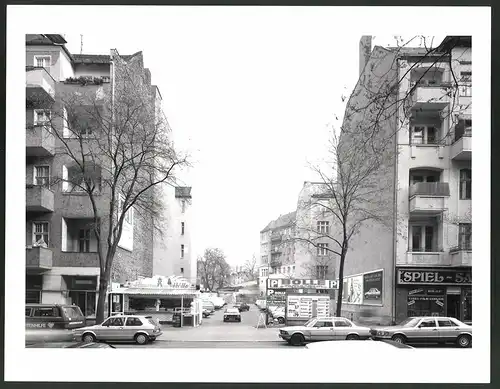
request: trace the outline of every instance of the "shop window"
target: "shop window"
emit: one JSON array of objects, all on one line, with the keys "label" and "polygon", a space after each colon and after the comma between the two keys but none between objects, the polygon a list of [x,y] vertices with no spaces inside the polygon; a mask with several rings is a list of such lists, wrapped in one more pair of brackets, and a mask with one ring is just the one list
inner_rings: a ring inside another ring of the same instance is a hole
[{"label": "shop window", "polygon": [[472,321],[472,290],[470,289],[465,291],[464,296],[463,317],[463,321],[468,322]]},{"label": "shop window", "polygon": [[92,291],[70,291],[69,295],[73,305],[77,305],[81,310],[83,314],[87,317],[95,316],[96,312],[96,292]]},{"label": "shop window", "polygon": [[429,295],[430,291],[422,291],[422,294],[417,296],[413,295],[409,295],[407,302],[408,307],[407,314],[408,317],[429,316],[446,316],[444,310],[444,290],[443,295],[437,296],[433,295]]},{"label": "shop window", "polygon": [[26,297],[25,302],[28,304],[39,304],[41,301],[41,291],[35,290],[27,290],[26,293]]}]

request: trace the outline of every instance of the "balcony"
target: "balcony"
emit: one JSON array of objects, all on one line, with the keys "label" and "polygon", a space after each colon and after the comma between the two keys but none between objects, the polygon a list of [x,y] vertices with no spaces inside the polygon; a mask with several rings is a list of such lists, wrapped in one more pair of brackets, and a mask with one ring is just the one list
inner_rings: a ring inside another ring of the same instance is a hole
[{"label": "balcony", "polygon": [[45,68],[27,66],[26,69],[26,100],[32,106],[43,106],[48,104],[52,104],[55,100],[55,81]]},{"label": "balcony", "polygon": [[461,245],[450,249],[450,258],[451,266],[472,266],[472,249],[471,245],[465,246],[467,245]]},{"label": "balcony", "polygon": [[48,127],[44,126],[37,126],[26,129],[26,156],[31,156],[42,157],[53,156],[55,152],[55,137],[50,131]]},{"label": "balcony", "polygon": [[406,266],[450,266],[450,260],[446,253],[436,251],[438,252],[407,252],[406,255],[401,258],[397,258],[397,265]]},{"label": "balcony", "polygon": [[435,110],[433,109],[441,110],[450,104],[450,97],[449,93],[451,86],[449,83],[442,83],[438,85],[417,85],[411,94],[409,101],[412,109],[427,110]]},{"label": "balcony", "polygon": [[454,142],[451,146],[450,156],[452,160],[463,160],[470,161],[472,153],[471,151],[472,147],[472,133],[469,129],[469,131],[464,131],[461,135],[456,134],[456,137]]},{"label": "balcony", "polygon": [[42,271],[46,271],[52,269],[53,263],[52,256],[54,255],[50,249],[41,247],[33,247],[31,248],[26,248],[26,266],[27,270],[36,271],[34,272]]},{"label": "balcony", "polygon": [[54,212],[54,192],[44,186],[28,185],[26,187],[26,211],[31,212]]},{"label": "balcony", "polygon": [[97,252],[60,252],[55,265],[61,267],[99,267],[99,260]]},{"label": "balcony", "polygon": [[282,239],[282,235],[279,233],[272,233],[271,236],[271,240],[272,242],[281,241]]},{"label": "balcony", "polygon": [[410,187],[410,194],[409,198],[410,202],[409,210],[411,215],[434,216],[439,214],[447,209],[447,200],[450,194],[449,185],[448,183],[438,182],[421,182],[415,184]]}]

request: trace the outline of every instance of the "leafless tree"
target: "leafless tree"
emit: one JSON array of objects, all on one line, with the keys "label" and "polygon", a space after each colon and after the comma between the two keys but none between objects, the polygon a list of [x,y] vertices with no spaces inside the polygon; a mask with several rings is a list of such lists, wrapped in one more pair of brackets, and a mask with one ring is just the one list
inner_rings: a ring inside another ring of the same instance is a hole
[{"label": "leafless tree", "polygon": [[72,85],[62,84],[55,103],[50,109],[50,120],[42,125],[50,125],[50,132],[55,135],[58,145],[56,153],[67,169],[53,176],[55,185],[61,184],[64,191],[69,195],[84,195],[89,199],[92,212],[92,234],[96,237],[100,271],[100,277],[96,318],[98,323],[104,320],[106,295],[114,267],[114,261],[124,228],[124,222],[135,209],[135,216],[143,219],[143,226],[155,226],[161,231],[163,204],[159,193],[162,185],[176,185],[176,171],[189,165],[188,158],[175,150],[170,135],[170,129],[163,113],[154,98],[151,85],[147,80],[139,59],[135,58],[125,61],[116,52],[112,55],[115,77],[111,79],[111,84],[105,84],[84,78],[69,81]]},{"label": "leafless tree", "polygon": [[203,257],[199,257],[197,262],[198,276],[205,290],[212,291],[225,287],[229,284],[230,271],[230,267],[222,250],[218,248],[207,248],[204,253]]},{"label": "leafless tree", "polygon": [[255,254],[254,254],[251,259],[247,260],[243,266],[243,272],[247,281],[252,281],[257,279],[258,277],[257,260]]}]

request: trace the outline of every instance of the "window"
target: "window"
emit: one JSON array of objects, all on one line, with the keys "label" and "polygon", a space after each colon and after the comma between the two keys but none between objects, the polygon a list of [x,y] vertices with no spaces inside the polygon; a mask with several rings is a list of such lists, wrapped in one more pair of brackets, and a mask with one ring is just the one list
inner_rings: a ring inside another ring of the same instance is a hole
[{"label": "window", "polygon": [[37,304],[41,303],[41,291],[37,290],[26,290],[26,295],[25,302],[28,303]]},{"label": "window", "polygon": [[459,92],[460,96],[467,97],[471,96],[472,92],[472,85],[471,87],[472,79],[472,72],[470,71],[464,71],[459,74],[461,75],[460,82],[461,84],[459,88]]},{"label": "window", "polygon": [[316,268],[316,275],[317,279],[326,279],[328,271],[328,266],[324,265],[317,265]]},{"label": "window", "polygon": [[472,82],[472,72],[470,71],[462,71],[461,73],[460,71],[461,78],[460,82]]},{"label": "window", "polygon": [[328,243],[319,243],[317,246],[317,255],[320,256],[326,256],[328,253]]},{"label": "window", "polygon": [[419,327],[424,328],[436,327],[436,323],[434,319],[424,319],[426,320],[422,320],[422,321],[419,326]]},{"label": "window", "polygon": [[47,69],[47,71],[50,71],[51,63],[51,56],[34,56],[34,66],[38,67],[42,67]]},{"label": "window", "polygon": [[180,270],[181,274],[184,274],[184,268],[181,267]]},{"label": "window", "polygon": [[454,324],[451,320],[447,320],[441,319],[439,320],[438,321],[438,326],[441,327],[455,327],[458,325]]},{"label": "window", "polygon": [[50,124],[51,116],[51,112],[50,110],[36,109],[34,111],[34,124],[35,126],[44,125],[48,125]]},{"label": "window", "polygon": [[470,85],[460,85],[459,88],[459,96],[462,97],[471,97],[472,93],[472,86]]},{"label": "window", "polygon": [[465,250],[471,250],[472,248],[472,224],[470,223],[460,223],[459,226],[459,248]]},{"label": "window", "polygon": [[31,315],[31,308],[25,308],[25,316],[28,317]]},{"label": "window", "polygon": [[181,244],[181,258],[184,258],[184,252],[185,248],[184,250],[184,244]]},{"label": "window", "polygon": [[50,170],[49,166],[35,166],[34,171],[34,184],[40,186],[49,187],[50,175]]},{"label": "window", "polygon": [[183,222],[181,222],[181,235],[184,235],[185,231],[185,223]]},{"label": "window", "polygon": [[143,324],[139,318],[133,317],[128,317],[126,321],[126,326],[142,326]]},{"label": "window", "polygon": [[[124,324],[124,318],[120,317],[112,317],[108,321],[104,322],[109,326],[123,326]],[[104,323],[102,324],[104,325]]]},{"label": "window", "polygon": [[411,247],[411,251],[416,252],[433,252],[437,250],[435,242],[435,230],[434,226],[430,225],[411,225],[411,240],[412,238]]},{"label": "window", "polygon": [[321,234],[329,234],[329,222],[327,221],[318,221],[317,224],[317,232]]},{"label": "window", "polygon": [[471,198],[472,182],[471,183],[472,178],[471,175],[472,177],[471,169],[461,169],[460,172],[460,199],[463,200],[470,200]]},{"label": "window", "polygon": [[[96,312],[96,292],[88,291],[80,291],[70,290],[69,294],[71,301],[71,303],[79,307],[84,315],[87,317],[95,316]],[[79,316],[77,311],[76,313],[78,317]]]},{"label": "window", "polygon": [[437,127],[429,125],[429,126],[420,125],[411,127],[410,144],[438,144],[438,134],[439,132]]},{"label": "window", "polygon": [[345,320],[340,319],[336,319],[334,320],[335,324],[335,327],[351,327],[351,324]]},{"label": "window", "polygon": [[181,200],[181,212],[184,213],[185,213],[185,207],[186,203],[185,200]]},{"label": "window", "polygon": [[90,248],[91,232],[90,228],[84,228],[79,230],[79,252],[90,252]]},{"label": "window", "polygon": [[44,244],[48,246],[49,242],[49,223],[47,222],[34,222],[33,225],[33,244]]},{"label": "window", "polygon": [[58,310],[58,308],[52,307],[38,307],[33,309],[33,317],[59,317]]}]

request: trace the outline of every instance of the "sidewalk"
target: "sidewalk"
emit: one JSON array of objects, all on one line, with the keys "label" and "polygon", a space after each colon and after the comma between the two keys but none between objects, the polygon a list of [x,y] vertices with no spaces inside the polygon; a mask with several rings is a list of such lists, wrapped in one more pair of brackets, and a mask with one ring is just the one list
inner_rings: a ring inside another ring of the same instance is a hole
[{"label": "sidewalk", "polygon": [[268,328],[258,329],[254,327],[244,326],[235,326],[229,329],[230,323],[226,326],[211,326],[192,328],[181,328],[163,327],[163,335],[156,341],[187,342],[198,342],[202,341],[217,342],[278,342],[282,340],[278,337],[279,329],[275,328]]}]

